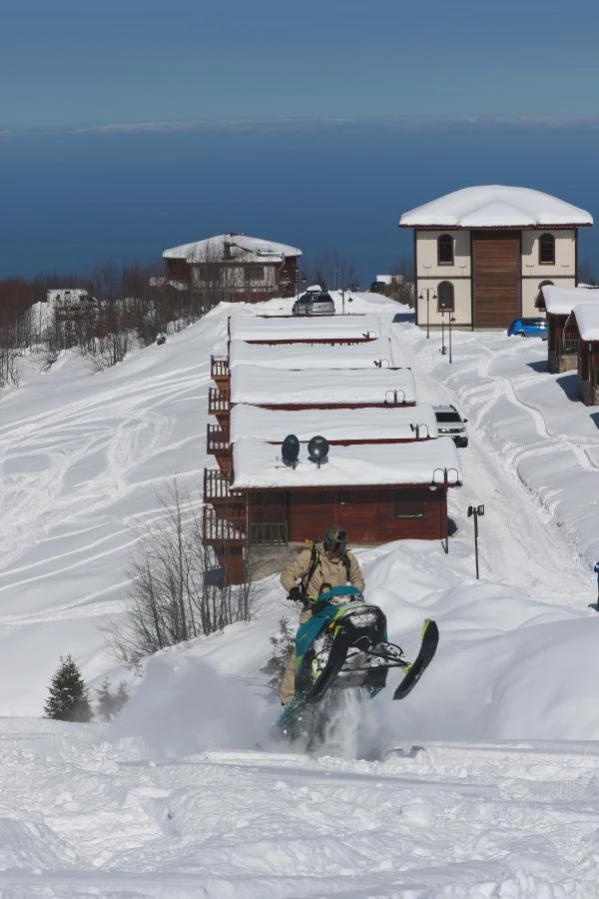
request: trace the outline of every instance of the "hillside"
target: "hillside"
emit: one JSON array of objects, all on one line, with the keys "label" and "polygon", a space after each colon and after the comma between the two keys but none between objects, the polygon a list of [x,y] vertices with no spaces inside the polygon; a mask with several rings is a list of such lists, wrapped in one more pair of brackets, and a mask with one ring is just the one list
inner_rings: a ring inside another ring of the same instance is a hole
[{"label": "hillside", "polygon": [[[465,486],[450,495],[450,515],[456,525],[447,556],[438,543],[412,541],[359,550],[371,599],[385,609],[391,636],[413,655],[423,617],[434,616],[442,632],[438,656],[413,694],[399,704],[379,694],[361,720],[349,709],[343,739],[320,760],[297,754],[271,740],[268,727],[279,709],[260,672],[281,615],[296,619],[274,575],[259,586],[252,623],[160,653],[149,661],[126,712],[110,727],[62,725],[29,717],[39,715],[58,656],[71,651],[88,679],[97,682],[113,668],[98,625],[123,613],[126,561],[140,524],[160,514],[157,493],[175,471],[192,490],[201,487],[210,353],[223,351],[228,309],[217,309],[196,325],[130,357],[114,369],[94,374],[81,359],[66,355],[45,375],[31,361],[19,387],[1,397],[0,447],[3,477],[0,555],[0,705],[2,721],[4,833],[0,886],[16,896],[112,896],[359,897],[591,897],[596,895],[599,755],[591,741],[598,740],[599,616],[588,606],[598,598],[592,567],[599,553],[596,501],[599,436],[593,415],[572,399],[572,382],[543,371],[546,344],[491,334],[453,333],[453,365],[439,353],[440,335],[427,339],[408,322],[392,323],[392,307],[381,298],[379,306],[397,363],[413,367],[420,402],[456,402],[469,419],[470,446],[461,452]],[[474,578],[473,536],[468,504],[486,505],[480,524],[480,582]],[[385,757],[386,748],[425,744],[413,757]]]}]

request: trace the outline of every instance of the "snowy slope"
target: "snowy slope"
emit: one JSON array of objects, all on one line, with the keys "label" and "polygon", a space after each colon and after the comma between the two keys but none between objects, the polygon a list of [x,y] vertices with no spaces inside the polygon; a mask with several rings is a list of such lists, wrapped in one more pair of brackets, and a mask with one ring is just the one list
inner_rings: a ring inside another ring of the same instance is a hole
[{"label": "snowy slope", "polygon": [[[599,616],[587,606],[598,596],[592,566],[599,553],[598,491],[599,439],[594,411],[572,400],[572,375],[548,375],[545,343],[490,334],[454,333],[453,365],[439,353],[440,336],[426,337],[409,324],[392,324],[390,315],[381,317],[400,359],[414,370],[421,402],[456,402],[469,419],[470,447],[460,451],[465,486],[450,492],[450,514],[457,527],[446,556],[440,544],[414,541],[359,550],[371,598],[387,612],[390,634],[413,656],[424,615],[436,618],[442,635],[437,657],[414,693],[400,704],[381,694],[359,713],[349,707],[345,731],[326,757],[310,758],[272,741],[268,727],[279,710],[260,673],[280,616],[295,617],[274,577],[261,583],[252,622],[151,658],[122,717],[109,727],[62,725],[30,717],[2,719],[0,895],[8,896],[334,897],[388,899],[597,897],[599,862],[599,716],[595,687],[599,681]],[[224,352],[228,309],[220,309],[164,344],[132,355],[115,369],[95,374],[80,360],[67,356],[45,375],[31,361],[20,386],[1,398],[0,699],[3,715],[39,715],[59,654],[73,652],[88,679],[99,679],[111,666],[98,625],[122,611],[128,548],[138,536],[137,524],[159,514],[156,492],[174,471],[193,489],[201,485],[210,352]],[[480,524],[480,582],[475,578],[470,503],[486,505]],[[370,758],[397,744],[426,746],[411,757]]]}]

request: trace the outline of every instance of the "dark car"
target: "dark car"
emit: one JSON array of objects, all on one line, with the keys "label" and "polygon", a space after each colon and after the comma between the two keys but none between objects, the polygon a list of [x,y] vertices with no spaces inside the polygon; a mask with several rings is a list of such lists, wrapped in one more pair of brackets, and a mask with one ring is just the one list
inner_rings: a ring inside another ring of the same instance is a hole
[{"label": "dark car", "polygon": [[292,315],[330,315],[335,313],[335,307],[334,302],[330,295],[326,292],[311,292],[309,291],[301,295],[293,304],[292,311]]},{"label": "dark car", "polygon": [[535,337],[540,337],[545,340],[548,338],[548,331],[547,320],[543,317],[525,317],[516,319],[509,326],[507,332],[508,336]]}]

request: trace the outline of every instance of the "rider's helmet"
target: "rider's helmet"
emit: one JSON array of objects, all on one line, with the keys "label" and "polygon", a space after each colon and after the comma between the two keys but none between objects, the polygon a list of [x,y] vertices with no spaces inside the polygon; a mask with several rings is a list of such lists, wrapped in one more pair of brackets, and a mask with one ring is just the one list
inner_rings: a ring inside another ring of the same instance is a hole
[{"label": "rider's helmet", "polygon": [[331,526],[325,532],[323,542],[325,551],[330,552],[337,551],[341,556],[345,553],[347,545],[347,534],[346,530],[338,526]]}]

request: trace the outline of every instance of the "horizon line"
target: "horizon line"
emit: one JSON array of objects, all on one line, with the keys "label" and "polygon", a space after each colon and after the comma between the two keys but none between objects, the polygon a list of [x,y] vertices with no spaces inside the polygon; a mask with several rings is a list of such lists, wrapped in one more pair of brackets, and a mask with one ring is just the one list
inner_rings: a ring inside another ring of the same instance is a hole
[{"label": "horizon line", "polygon": [[54,137],[95,135],[102,136],[168,134],[239,131],[251,132],[286,131],[291,132],[323,127],[329,128],[364,125],[396,128],[406,130],[423,130],[455,126],[522,126],[566,129],[574,127],[599,125],[599,115],[557,116],[530,116],[526,115],[498,116],[464,115],[460,116],[397,116],[331,117],[261,120],[232,119],[164,120],[133,122],[120,122],[58,126],[54,128],[25,127],[0,129],[0,140],[11,140],[30,137]]}]

